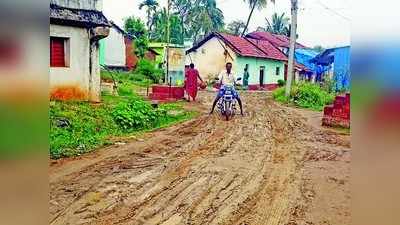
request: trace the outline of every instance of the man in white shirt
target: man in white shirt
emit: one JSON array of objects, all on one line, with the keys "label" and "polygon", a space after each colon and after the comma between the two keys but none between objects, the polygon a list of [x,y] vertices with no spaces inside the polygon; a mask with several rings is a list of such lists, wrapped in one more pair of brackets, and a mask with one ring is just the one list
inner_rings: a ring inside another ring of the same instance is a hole
[{"label": "man in white shirt", "polygon": [[226,70],[221,71],[218,78],[220,83],[220,89],[213,103],[212,109],[210,113],[211,114],[212,114],[216,105],[219,100],[225,93],[225,86],[229,86],[233,87],[233,97],[238,101],[240,108],[241,114],[243,117],[242,103],[240,98],[234,87],[236,83],[236,77],[232,71],[232,63],[228,62],[227,64],[226,62]]}]

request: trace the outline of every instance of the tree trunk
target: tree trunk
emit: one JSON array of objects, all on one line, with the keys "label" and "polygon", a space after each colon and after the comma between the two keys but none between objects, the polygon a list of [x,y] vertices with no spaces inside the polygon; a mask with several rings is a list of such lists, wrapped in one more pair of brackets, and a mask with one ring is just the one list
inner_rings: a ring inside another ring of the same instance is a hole
[{"label": "tree trunk", "polygon": [[185,16],[181,15],[181,22],[182,36],[182,42],[184,45],[185,35],[184,24],[185,20],[184,22],[184,17]]},{"label": "tree trunk", "polygon": [[150,23],[151,17],[150,13],[151,14],[149,7],[148,9],[147,12],[147,20],[148,34],[148,38],[150,38],[151,31],[151,27],[150,27],[151,25],[151,21]]},{"label": "tree trunk", "polygon": [[243,37],[245,34],[248,28],[248,26],[250,22],[250,20],[251,18],[257,3],[257,0],[254,0],[254,4],[253,5],[250,13],[245,27],[241,35]]},{"label": "tree trunk", "polygon": [[294,57],[296,40],[297,32],[297,0],[291,0],[291,17],[292,22],[290,34],[290,41],[289,56],[287,76],[287,79],[285,91],[285,96],[288,97],[290,96],[292,80],[293,80],[294,70]]}]

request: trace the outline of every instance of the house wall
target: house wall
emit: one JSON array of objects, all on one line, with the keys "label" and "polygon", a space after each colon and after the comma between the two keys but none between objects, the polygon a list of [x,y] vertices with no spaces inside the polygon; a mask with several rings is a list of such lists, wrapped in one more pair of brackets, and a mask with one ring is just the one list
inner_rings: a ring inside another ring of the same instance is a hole
[{"label": "house wall", "polygon": [[[279,80],[284,80],[284,62],[266,59],[247,57],[243,57],[239,56],[237,59],[237,69],[236,67],[237,76],[243,78],[244,69],[246,64],[249,64],[249,86],[258,87],[260,83],[260,67],[263,66],[265,67],[264,78],[264,85],[269,86],[276,86]],[[280,71],[279,75],[276,75],[276,68],[279,67]]]},{"label": "house wall", "polygon": [[116,28],[112,27],[110,30],[110,33],[108,37],[104,39],[104,63],[106,66],[119,67],[125,67],[126,65],[126,53],[125,38],[123,34],[119,32]]},{"label": "house wall", "polygon": [[[228,47],[221,41],[218,38],[214,37],[205,43],[195,51],[189,53],[186,57],[190,57],[192,61],[195,65],[195,68],[199,71],[200,75],[204,80],[208,80],[218,76],[219,73],[224,69],[227,62],[232,62],[233,66],[233,71],[239,71],[236,67],[236,54]],[[229,54],[225,54],[225,48],[226,48]]]},{"label": "house wall", "polygon": [[155,60],[157,64],[158,63],[163,63],[164,59],[165,50],[164,47],[150,47],[160,55],[157,55]]},{"label": "house wall", "polygon": [[[100,101],[100,81],[99,58],[99,47],[95,43],[92,47],[92,62],[90,60],[90,48],[89,33],[87,29],[83,28],[64,26],[50,24],[50,36],[68,38],[66,49],[66,60],[69,67],[50,67],[49,79],[50,93],[51,99],[69,100],[73,99],[80,100]],[[90,62],[92,66],[93,76],[90,72]]]},{"label": "house wall", "polygon": [[333,65],[334,77],[336,81],[336,89],[339,90],[344,89],[348,90],[350,87],[350,47],[341,47],[343,48],[339,48],[335,49],[334,56],[334,61]]},{"label": "house wall", "polygon": [[[133,40],[129,39],[130,38],[125,38],[125,44],[126,62],[126,66],[128,70],[132,70],[135,69],[137,64],[139,60],[135,53],[135,46]],[[149,51],[148,50],[145,54],[145,58],[152,61],[155,61],[156,57],[156,56],[153,52]]]},{"label": "house wall", "polygon": [[137,63],[138,59],[134,52],[135,52],[133,40],[129,39],[130,38],[125,37],[125,43],[126,65],[128,69],[129,70],[130,70],[134,69]]},{"label": "house wall", "polygon": [[99,61],[100,65],[105,65],[105,39],[101,39],[99,42],[100,46],[99,51]]}]

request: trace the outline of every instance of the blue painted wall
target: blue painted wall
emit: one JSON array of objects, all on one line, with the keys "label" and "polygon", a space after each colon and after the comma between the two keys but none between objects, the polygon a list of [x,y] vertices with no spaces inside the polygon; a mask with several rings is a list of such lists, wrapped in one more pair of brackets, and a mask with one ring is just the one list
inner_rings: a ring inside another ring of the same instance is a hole
[{"label": "blue painted wall", "polygon": [[339,90],[345,89],[348,90],[350,89],[350,47],[342,47],[340,48],[335,48],[334,53],[334,78],[336,82],[336,89]]}]

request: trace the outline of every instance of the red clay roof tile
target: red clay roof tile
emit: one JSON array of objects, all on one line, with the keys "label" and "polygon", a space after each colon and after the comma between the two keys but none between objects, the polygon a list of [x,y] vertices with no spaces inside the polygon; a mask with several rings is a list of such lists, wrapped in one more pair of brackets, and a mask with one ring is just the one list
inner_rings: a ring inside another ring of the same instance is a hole
[{"label": "red clay roof tile", "polygon": [[[279,35],[273,34],[269,32],[257,31],[250,33],[245,37],[263,40],[266,40],[272,43],[274,46],[279,47],[284,47],[288,48],[289,46],[289,42],[290,42],[289,38],[283,35]],[[306,48],[305,46],[299,43],[296,43],[296,48]]]}]

